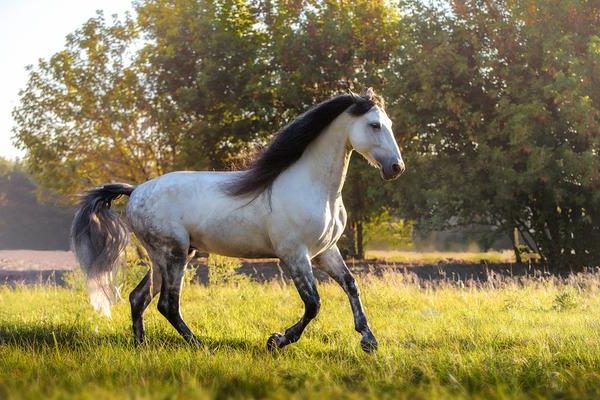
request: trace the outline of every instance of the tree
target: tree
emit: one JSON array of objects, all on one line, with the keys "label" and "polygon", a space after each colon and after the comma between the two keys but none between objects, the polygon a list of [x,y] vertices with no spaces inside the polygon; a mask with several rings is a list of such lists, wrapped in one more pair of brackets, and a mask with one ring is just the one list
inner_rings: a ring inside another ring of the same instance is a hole
[{"label": "tree", "polygon": [[40,60],[37,67],[29,67],[29,78],[26,88],[20,92],[20,101],[13,113],[15,139],[20,148],[27,150],[26,163],[34,178],[45,187],[69,195],[102,182],[114,180],[140,182],[162,173],[172,165],[177,153],[177,140],[157,129],[154,112],[154,98],[132,51],[138,37],[135,21],[128,17],[107,23],[102,14],[98,14],[74,33],[67,37],[66,48],[47,60]]},{"label": "tree", "polygon": [[600,101],[597,75],[600,67],[598,8],[592,4],[575,1],[543,2],[534,0],[493,2],[473,0],[448,2],[443,9],[416,8],[411,15],[412,28],[403,48],[399,49],[395,86],[399,99],[398,116],[407,131],[411,132],[408,181],[411,191],[403,192],[401,201],[415,217],[442,225],[453,217],[464,223],[485,222],[500,226],[510,235],[515,226],[530,248],[556,271],[596,265],[599,255],[600,178],[598,154],[600,143]]},{"label": "tree", "polygon": [[0,157],[0,249],[38,249],[43,250],[68,249],[69,245],[68,235],[70,218],[72,214],[72,210],[59,204],[55,197],[37,187],[19,162],[11,162]]},{"label": "tree", "polygon": [[179,138],[181,146],[176,167],[188,169],[225,169],[245,158],[253,149],[253,143],[264,138],[267,132],[272,132],[269,110],[272,96],[263,78],[266,73],[266,60],[262,52],[265,42],[265,35],[258,27],[258,10],[247,0],[221,0],[213,1],[191,0],[148,0],[137,7],[139,27],[148,42],[141,54],[146,66],[146,74],[153,83],[157,98],[162,99],[154,112],[161,114],[160,120],[164,125],[163,130]]},{"label": "tree", "polygon": [[[246,145],[252,141],[254,132],[262,132],[251,125],[264,120],[251,107],[264,104],[249,98],[248,81],[256,80],[260,73],[244,66],[252,64],[254,53],[243,49],[250,48],[246,33],[253,24],[247,15],[242,15],[243,2],[149,2],[138,7],[139,17],[135,19],[128,16],[107,22],[101,12],[67,37],[66,48],[47,60],[40,60],[36,67],[29,67],[28,85],[20,94],[20,102],[13,112],[16,125],[14,131],[17,144],[27,151],[26,162],[35,179],[43,186],[68,196],[94,185],[109,181],[141,182],[175,169],[196,169],[221,168]],[[232,21],[239,23],[240,29],[231,26]]]}]

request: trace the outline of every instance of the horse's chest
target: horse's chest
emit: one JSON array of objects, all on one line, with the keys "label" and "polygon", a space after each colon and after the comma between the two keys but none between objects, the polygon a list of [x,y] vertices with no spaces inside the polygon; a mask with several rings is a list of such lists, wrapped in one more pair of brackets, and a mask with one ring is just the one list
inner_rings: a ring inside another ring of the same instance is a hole
[{"label": "horse's chest", "polygon": [[346,214],[342,204],[336,204],[330,207],[323,207],[319,210],[311,213],[307,213],[301,220],[300,229],[304,232],[307,243],[312,243],[312,250],[317,253],[335,244],[342,234],[345,227],[346,219]]},{"label": "horse's chest", "polygon": [[332,216],[331,221],[326,228],[330,237],[336,242],[342,234],[344,230],[346,222],[346,216],[344,208],[338,208]]}]

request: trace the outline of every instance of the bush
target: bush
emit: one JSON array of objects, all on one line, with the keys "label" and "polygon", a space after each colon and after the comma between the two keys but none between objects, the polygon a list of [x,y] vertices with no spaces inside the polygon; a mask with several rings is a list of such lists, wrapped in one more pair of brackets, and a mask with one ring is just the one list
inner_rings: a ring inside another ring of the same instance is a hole
[{"label": "bush", "polygon": [[231,258],[214,254],[211,254],[208,258],[208,277],[209,285],[214,286],[236,285],[245,280],[245,276],[236,273],[236,270],[241,267],[241,265],[238,259]]},{"label": "bush", "polygon": [[566,311],[574,309],[578,307],[579,303],[578,295],[573,288],[567,288],[555,295],[553,303],[552,309],[556,311]]},{"label": "bush", "polygon": [[384,211],[381,215],[373,219],[365,225],[365,247],[369,248],[386,249],[393,249],[410,250],[414,249],[413,232],[414,222],[407,220],[398,218],[390,215],[388,211]]}]

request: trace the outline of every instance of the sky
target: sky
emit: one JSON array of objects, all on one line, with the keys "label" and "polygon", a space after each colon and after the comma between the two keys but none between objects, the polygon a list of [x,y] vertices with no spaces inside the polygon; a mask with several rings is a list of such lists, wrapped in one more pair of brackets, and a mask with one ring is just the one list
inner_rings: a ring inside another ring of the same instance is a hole
[{"label": "sky", "polygon": [[0,157],[12,159],[22,157],[23,153],[15,148],[11,140],[13,123],[11,111],[17,104],[19,90],[25,87],[27,78],[25,66],[36,63],[41,58],[48,58],[63,48],[66,36],[77,29],[87,20],[95,16],[97,10],[103,10],[106,17],[116,13],[120,15],[132,9],[130,0],[4,0],[0,0]]}]

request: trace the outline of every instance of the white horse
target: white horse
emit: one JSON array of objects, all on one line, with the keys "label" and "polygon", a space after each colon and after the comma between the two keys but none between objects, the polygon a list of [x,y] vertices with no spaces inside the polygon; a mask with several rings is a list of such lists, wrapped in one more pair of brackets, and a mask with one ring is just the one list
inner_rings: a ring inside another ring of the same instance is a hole
[{"label": "white horse", "polygon": [[[120,255],[126,245],[129,230],[133,231],[146,249],[152,261],[152,268],[130,295],[133,330],[136,344],[144,341],[143,312],[156,294],[160,293],[158,309],[188,342],[199,345],[198,340],[183,320],[179,308],[182,279],[189,254],[195,250],[235,257],[255,258],[278,257],[287,268],[305,305],[303,318],[282,333],[275,333],[266,341],[269,349],[281,348],[298,340],[306,326],[319,313],[320,301],[312,269],[312,260],[339,283],[349,298],[357,331],[362,335],[361,346],[367,352],[377,349],[377,342],[367,322],[355,280],[346,265],[336,244],[346,225],[346,213],[342,199],[342,190],[351,154],[354,149],[380,170],[384,179],[395,179],[404,171],[404,164],[392,131],[392,124],[384,110],[382,100],[369,89],[363,97],[352,94],[338,96],[317,105],[284,127],[248,170],[233,172],[173,172],[148,181],[136,187],[123,184],[109,184],[88,191],[82,201],[72,224],[72,241],[79,263],[87,275],[92,305],[107,314],[115,293],[110,283]],[[122,195],[130,196],[124,222],[110,207],[111,201]]]}]

